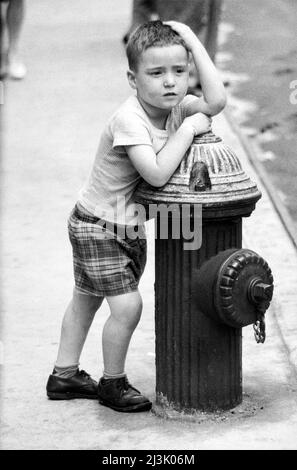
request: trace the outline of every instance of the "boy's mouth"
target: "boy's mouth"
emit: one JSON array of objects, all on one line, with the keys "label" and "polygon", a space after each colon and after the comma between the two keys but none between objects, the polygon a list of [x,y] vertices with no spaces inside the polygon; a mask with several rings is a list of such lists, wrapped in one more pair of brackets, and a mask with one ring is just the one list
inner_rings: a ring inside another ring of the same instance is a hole
[{"label": "boy's mouth", "polygon": [[177,94],[173,92],[169,92],[163,95],[164,96],[177,96]]}]

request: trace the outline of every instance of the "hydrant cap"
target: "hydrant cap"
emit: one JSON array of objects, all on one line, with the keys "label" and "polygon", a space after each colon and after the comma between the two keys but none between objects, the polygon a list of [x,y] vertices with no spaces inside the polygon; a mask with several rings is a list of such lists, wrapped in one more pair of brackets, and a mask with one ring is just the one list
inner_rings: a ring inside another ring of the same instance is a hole
[{"label": "hydrant cap", "polygon": [[219,210],[236,212],[249,215],[261,194],[256,185],[246,174],[242,169],[239,159],[231,149],[222,142],[221,138],[210,132],[195,138],[192,145],[175,172],[168,182],[161,188],[156,188],[143,181],[138,187],[135,193],[135,200],[144,205],[155,203],[184,204],[182,203],[202,204],[203,211],[210,212]]}]

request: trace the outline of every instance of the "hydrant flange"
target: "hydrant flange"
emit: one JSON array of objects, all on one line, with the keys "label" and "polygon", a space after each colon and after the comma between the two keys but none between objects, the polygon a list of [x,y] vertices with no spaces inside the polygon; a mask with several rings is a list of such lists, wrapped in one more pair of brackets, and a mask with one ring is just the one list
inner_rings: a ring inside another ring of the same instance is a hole
[{"label": "hydrant flange", "polygon": [[204,313],[217,321],[228,325],[232,327],[239,328],[255,323],[258,317],[259,311],[263,314],[269,307],[273,292],[273,277],[270,269],[266,261],[254,251],[246,249],[230,249],[219,253],[202,265],[200,269],[196,271],[193,289],[195,289],[194,297],[199,309]]}]

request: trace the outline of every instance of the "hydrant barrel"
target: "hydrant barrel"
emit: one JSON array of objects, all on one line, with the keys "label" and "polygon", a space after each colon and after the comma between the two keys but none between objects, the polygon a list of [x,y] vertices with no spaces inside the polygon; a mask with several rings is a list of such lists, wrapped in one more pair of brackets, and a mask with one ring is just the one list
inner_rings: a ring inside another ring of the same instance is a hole
[{"label": "hydrant barrel", "polygon": [[[169,229],[167,238],[160,236],[163,221],[161,211],[157,213],[156,222],[157,234],[155,244],[155,319],[156,341],[156,386],[157,404],[183,411],[190,410],[211,410],[232,408],[242,401],[242,349],[241,320],[233,326],[221,319],[215,304],[212,288],[205,289],[201,280],[209,278],[209,272],[202,269],[213,257],[241,249],[242,245],[242,217],[250,215],[261,195],[257,187],[244,172],[236,155],[219,138],[210,132],[196,139],[174,174],[163,188],[154,188],[143,182],[138,188],[135,195],[137,202],[145,206],[150,214],[151,205],[178,208],[181,215],[185,204],[189,207],[189,221],[194,227],[195,208],[200,207],[202,211],[202,245],[193,249],[185,249],[183,226],[185,220],[180,215],[179,220],[181,236],[177,237],[173,230],[173,217],[168,221]],[[258,299],[269,293],[269,282],[259,275],[256,283],[250,283],[256,276],[249,278],[249,299]],[[204,311],[204,300],[209,311]],[[216,268],[219,274],[221,265]]]},{"label": "hydrant barrel", "polygon": [[160,405],[172,407],[179,410],[189,410],[194,409],[205,410],[226,409],[234,407],[242,401],[241,352],[241,330],[219,323],[198,310],[193,298],[194,294],[192,280],[195,269],[200,267],[210,255],[218,251],[241,245],[241,219],[231,221],[223,220],[219,223],[204,223],[202,236],[203,242],[201,248],[195,252],[183,249],[183,240],[156,240],[155,249],[155,303],[156,353],[156,381],[157,401]]}]

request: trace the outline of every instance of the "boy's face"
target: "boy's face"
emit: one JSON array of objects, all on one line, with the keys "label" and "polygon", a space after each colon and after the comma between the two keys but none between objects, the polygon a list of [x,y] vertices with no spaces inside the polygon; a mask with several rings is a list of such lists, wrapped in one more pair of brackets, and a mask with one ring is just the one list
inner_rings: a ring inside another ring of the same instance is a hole
[{"label": "boy's face", "polygon": [[136,72],[129,72],[128,76],[131,87],[136,89],[138,98],[145,108],[150,107],[169,111],[185,97],[188,87],[189,71],[188,54],[185,48],[181,44],[161,47],[150,47],[141,54]]}]

